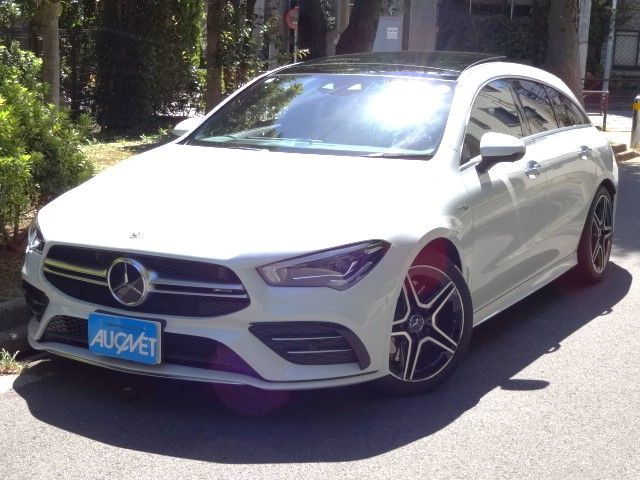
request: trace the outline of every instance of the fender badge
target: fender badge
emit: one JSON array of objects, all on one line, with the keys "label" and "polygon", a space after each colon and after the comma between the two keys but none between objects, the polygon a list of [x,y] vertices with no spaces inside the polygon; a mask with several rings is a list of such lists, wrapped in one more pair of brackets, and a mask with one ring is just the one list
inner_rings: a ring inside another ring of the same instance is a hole
[{"label": "fender badge", "polygon": [[130,234],[130,238],[132,239],[136,239],[140,237],[141,236],[141,232],[133,232]]}]

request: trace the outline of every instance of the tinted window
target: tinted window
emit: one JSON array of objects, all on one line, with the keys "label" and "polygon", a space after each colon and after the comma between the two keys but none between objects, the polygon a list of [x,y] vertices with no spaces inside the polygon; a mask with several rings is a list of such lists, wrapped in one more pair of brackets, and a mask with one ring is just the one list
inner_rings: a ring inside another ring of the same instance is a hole
[{"label": "tinted window", "polygon": [[507,82],[503,80],[497,80],[484,87],[479,93],[472,107],[469,121],[466,129],[462,153],[461,163],[465,163],[480,154],[480,141],[483,135],[488,132],[494,132],[507,134],[521,138],[523,136],[522,121]]},{"label": "tinted window", "polygon": [[416,76],[314,74],[274,74],[256,83],[234,97],[204,123],[186,142],[198,145],[229,148],[257,148],[270,150],[363,155],[380,154],[410,154],[433,155],[438,147],[446,124],[455,83]]},{"label": "tinted window", "polygon": [[566,110],[570,114],[573,120],[575,125],[589,125],[592,123],[589,119],[579,107],[570,99],[562,94],[561,95]]},{"label": "tinted window", "polygon": [[589,123],[584,117],[580,109],[566,96],[553,88],[547,86],[545,87],[551,101],[558,123],[559,127],[569,127]]},{"label": "tinted window", "polygon": [[532,134],[534,134],[558,128],[553,109],[545,89],[544,85],[530,81],[517,79],[512,81],[513,87],[519,98],[521,103]]}]

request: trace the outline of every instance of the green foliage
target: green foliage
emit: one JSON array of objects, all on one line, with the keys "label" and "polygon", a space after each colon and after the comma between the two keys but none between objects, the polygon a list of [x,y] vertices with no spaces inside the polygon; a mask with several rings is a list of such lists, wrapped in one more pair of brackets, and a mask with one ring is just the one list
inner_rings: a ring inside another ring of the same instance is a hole
[{"label": "green foliage", "polygon": [[90,132],[90,121],[84,116],[77,125],[72,123],[67,113],[59,110],[44,101],[45,87],[39,79],[41,62],[32,53],[23,51],[14,44],[8,48],[0,45],[0,227],[7,237],[6,226],[15,230],[21,216],[27,208],[41,204],[88,179],[93,173],[92,167],[78,148]]},{"label": "green foliage", "polygon": [[504,15],[487,16],[483,15],[473,16],[459,16],[455,27],[452,26],[449,32],[449,50],[476,51],[504,55],[513,60],[530,60],[532,47],[531,22],[530,18],[516,18],[512,20]]},{"label": "green foliage", "polygon": [[12,354],[2,348],[0,351],[0,375],[19,374],[25,367],[25,363],[15,360],[19,352]]},{"label": "green foliage", "polygon": [[96,110],[98,123],[106,128],[125,129],[139,126],[158,114],[181,113],[192,106],[194,96],[199,92],[199,66],[201,50],[201,25],[203,2],[196,0],[140,0],[133,2],[123,2],[120,6],[113,2],[100,2],[97,13],[96,54],[97,59]]},{"label": "green foliage", "polygon": [[70,107],[72,118],[77,119],[81,112],[95,114],[95,75],[97,59],[95,53],[95,37],[97,4],[96,0],[66,0],[63,5],[62,15],[59,19],[59,26],[66,34],[60,36],[61,72],[61,94]]},{"label": "green foliage", "polygon": [[224,77],[223,93],[230,94],[251,78],[265,70],[265,62],[263,54],[265,43],[265,36],[271,34],[270,29],[275,26],[271,23],[264,23],[255,17],[252,12],[247,12],[247,2],[237,2],[237,9],[233,2],[226,2],[223,13],[224,17],[223,23],[225,27],[220,35],[221,63],[223,67]]},{"label": "green foliage", "polygon": [[33,192],[33,186],[31,174],[32,157],[28,155],[22,154],[23,155],[5,156],[0,155],[0,224],[2,227],[2,233],[4,238],[7,243],[11,243],[12,234],[4,227],[9,227],[15,232],[19,225],[21,217],[29,208]]}]

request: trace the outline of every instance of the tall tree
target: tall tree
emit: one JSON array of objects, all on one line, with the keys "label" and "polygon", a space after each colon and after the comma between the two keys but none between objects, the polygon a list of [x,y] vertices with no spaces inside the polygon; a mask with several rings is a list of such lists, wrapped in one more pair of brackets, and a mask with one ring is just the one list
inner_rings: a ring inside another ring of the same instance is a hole
[{"label": "tall tree", "polygon": [[559,76],[571,89],[579,99],[582,95],[582,89],[579,44],[579,27],[580,5],[579,0],[534,0],[533,8],[534,28],[546,23],[546,43],[533,51],[534,63]]},{"label": "tall tree", "polygon": [[309,0],[301,3],[300,7],[299,28],[299,36],[298,41],[300,48],[309,50],[309,58],[319,58],[327,56],[327,36],[328,26],[322,6],[321,0]]},{"label": "tall tree", "polygon": [[58,20],[62,12],[62,4],[60,0],[40,0],[39,5],[39,21],[42,33],[43,80],[48,84],[49,88],[47,100],[57,106],[60,106],[60,56],[59,29]]},{"label": "tall tree", "polygon": [[336,54],[358,53],[372,50],[377,31],[380,13],[382,4],[382,0],[355,0],[349,23],[346,29],[342,34],[336,46]]},{"label": "tall tree", "polygon": [[208,0],[207,7],[206,51],[205,52],[207,69],[206,76],[205,102],[207,112],[220,102],[223,96],[223,70],[222,59],[221,36],[225,17],[223,13],[223,9],[226,5],[226,0]]}]

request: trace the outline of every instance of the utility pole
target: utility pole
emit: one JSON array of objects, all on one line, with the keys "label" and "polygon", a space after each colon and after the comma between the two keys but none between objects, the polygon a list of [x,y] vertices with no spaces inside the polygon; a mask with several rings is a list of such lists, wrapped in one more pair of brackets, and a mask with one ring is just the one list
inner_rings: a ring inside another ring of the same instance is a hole
[{"label": "utility pole", "polygon": [[613,61],[616,16],[617,12],[617,0],[612,0],[612,8],[609,29],[609,34],[607,42],[605,59],[604,74],[602,89],[604,91],[608,91]]}]

